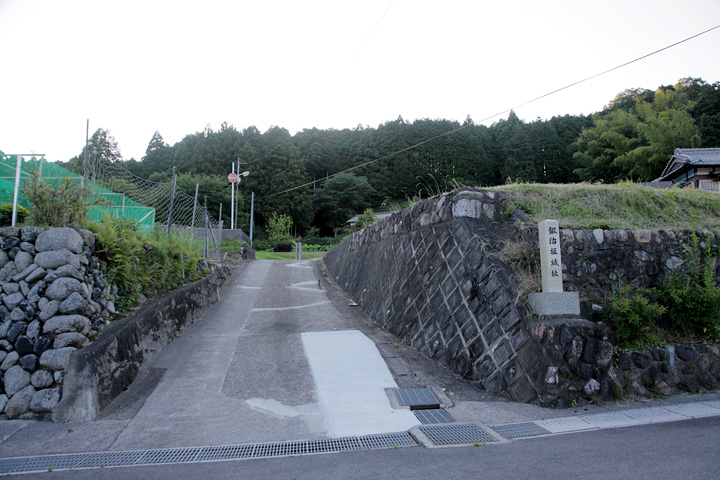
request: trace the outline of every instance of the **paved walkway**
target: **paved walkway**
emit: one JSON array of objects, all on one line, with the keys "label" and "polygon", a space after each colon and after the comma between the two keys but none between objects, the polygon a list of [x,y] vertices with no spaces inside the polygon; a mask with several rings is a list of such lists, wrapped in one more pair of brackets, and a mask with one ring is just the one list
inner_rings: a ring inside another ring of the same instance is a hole
[{"label": "paved walkway", "polygon": [[[395,342],[394,337],[369,325],[361,311],[353,307],[333,283],[327,281],[314,261],[286,262],[254,261],[245,265],[231,277],[221,292],[222,300],[172,344],[158,358],[95,422],[67,424],[21,421],[0,421],[0,458],[58,453],[116,451],[322,439],[404,431],[421,423],[410,410],[393,408],[385,389],[399,386],[403,388],[434,387],[443,391],[454,405],[447,410],[457,421],[487,426],[535,421],[553,434],[600,427],[581,420],[575,423],[562,418],[611,413],[609,417],[588,417],[611,426],[613,421],[633,425],[657,421],[657,417],[630,414],[630,421],[612,414],[616,410],[645,408],[646,404],[618,405],[562,411],[506,402],[487,397],[416,352]],[[663,406],[700,401],[712,414],[720,395],[700,397],[684,397],[667,402],[650,402],[646,406]],[[672,413],[695,411],[686,407],[676,407]]]}]

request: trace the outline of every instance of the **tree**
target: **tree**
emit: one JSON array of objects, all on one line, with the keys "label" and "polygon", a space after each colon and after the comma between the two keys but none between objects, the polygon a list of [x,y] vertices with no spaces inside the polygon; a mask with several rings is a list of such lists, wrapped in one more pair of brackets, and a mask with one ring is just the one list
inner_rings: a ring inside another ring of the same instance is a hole
[{"label": "tree", "polygon": [[365,177],[357,177],[351,173],[341,173],[325,181],[321,188],[316,190],[313,197],[313,203],[316,219],[315,224],[332,229],[342,226],[351,216],[362,211],[368,206],[367,200],[371,192],[372,188]]},{"label": "tree", "polygon": [[[96,165],[103,161],[110,162],[122,162],[122,157],[117,142],[108,129],[98,128],[88,141],[87,149],[89,166],[91,175],[94,170],[93,165]],[[84,175],[84,162],[86,147],[83,147],[82,151],[79,156],[74,157],[67,162],[58,162],[59,165],[81,175]]]}]

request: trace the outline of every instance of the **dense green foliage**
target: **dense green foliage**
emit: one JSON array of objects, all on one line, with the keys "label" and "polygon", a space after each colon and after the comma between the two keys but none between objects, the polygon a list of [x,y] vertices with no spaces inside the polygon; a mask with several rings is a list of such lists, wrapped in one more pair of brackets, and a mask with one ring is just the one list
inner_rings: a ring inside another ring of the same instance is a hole
[{"label": "dense green foliage", "polygon": [[147,236],[141,232],[137,223],[123,218],[118,219],[107,217],[99,224],[90,224],[91,231],[98,234],[98,243],[96,253],[102,264],[110,283],[118,287],[118,307],[124,309],[136,303],[142,294],[149,297],[173,290],[184,284],[200,278],[206,273],[197,269],[200,258],[197,248],[193,248],[187,239],[173,235],[167,236],[157,231]]},{"label": "dense green foliage", "polygon": [[627,179],[650,181],[658,177],[670,158],[675,148],[720,147],[720,82],[709,84],[700,79],[684,78],[674,86],[662,86],[654,92],[643,89],[632,89],[621,92],[605,110],[593,115],[593,126],[583,131],[580,137],[574,159],[578,166],[575,172],[582,180],[608,182]]},{"label": "dense green foliage", "polygon": [[[591,116],[560,116],[547,120],[523,121],[514,113],[490,126],[475,124],[469,117],[463,122],[441,119],[423,119],[407,122],[401,117],[378,126],[336,130],[306,129],[293,135],[281,127],[272,127],[263,133],[253,126],[240,130],[224,122],[217,132],[207,126],[203,131],[190,134],[171,146],[155,131],[142,160],[121,160],[117,144],[107,130],[98,130],[89,142],[88,153],[115,161],[140,177],[169,183],[173,165],[177,167],[178,186],[192,196],[196,182],[200,184],[200,197],[207,195],[210,212],[217,212],[222,202],[225,225],[229,225],[230,183],[225,179],[233,163],[239,161],[241,171],[251,171],[240,183],[240,227],[248,229],[250,192],[256,192],[256,227],[264,227],[273,212],[289,215],[293,223],[292,236],[303,235],[314,226],[325,236],[365,208],[382,209],[382,205],[417,197],[425,197],[463,185],[486,187],[512,182],[569,183],[582,180],[612,183],[623,179],[652,180],[659,175],[676,147],[720,147],[720,82],[710,84],[700,79],[684,78],[673,86],[661,86],[655,91],[634,88],[621,93],[601,111]],[[353,167],[352,176],[329,177]],[[69,162],[80,167],[82,154]]]}]

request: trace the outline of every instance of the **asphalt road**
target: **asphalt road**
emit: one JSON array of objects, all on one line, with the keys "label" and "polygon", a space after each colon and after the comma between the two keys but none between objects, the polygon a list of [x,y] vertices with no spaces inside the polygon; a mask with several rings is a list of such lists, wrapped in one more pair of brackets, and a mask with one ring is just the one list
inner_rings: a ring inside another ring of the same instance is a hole
[{"label": "asphalt road", "polygon": [[[661,402],[587,407],[574,410],[551,410],[489,397],[376,327],[335,284],[327,279],[316,261],[286,262],[254,261],[236,271],[221,291],[221,301],[171,344],[96,421],[68,424],[22,421],[0,421],[0,458],[91,452],[105,452],[320,439],[404,431],[419,423],[409,410],[392,408],[385,389],[397,386],[402,388],[431,387],[444,395],[449,405],[447,411],[459,422],[492,425],[568,417],[697,401],[697,396]],[[194,478],[456,478],[720,478],[720,417],[518,440],[479,447],[427,448],[423,446],[292,457],[63,471],[17,476],[24,478]],[[700,398],[718,405],[719,395]]]}]

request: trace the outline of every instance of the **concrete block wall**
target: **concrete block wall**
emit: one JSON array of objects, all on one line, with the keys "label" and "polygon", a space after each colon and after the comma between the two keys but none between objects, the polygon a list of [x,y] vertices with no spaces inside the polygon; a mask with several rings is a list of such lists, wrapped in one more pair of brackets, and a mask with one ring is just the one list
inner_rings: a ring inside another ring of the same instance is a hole
[{"label": "concrete block wall", "polygon": [[537,401],[540,393],[535,379],[540,377],[534,351],[535,343],[523,325],[523,316],[516,303],[517,294],[509,269],[488,255],[487,249],[502,245],[509,236],[516,234],[513,224],[519,220],[529,220],[514,208],[504,193],[464,188],[451,193],[433,197],[370,226],[347,239],[325,256],[325,263],[335,279],[373,319],[401,339],[487,391],[524,402]]},{"label": "concrete block wall", "polygon": [[[520,401],[560,407],[599,399],[610,400],[620,391],[627,390],[624,371],[618,364],[614,333],[603,323],[591,321],[591,304],[602,301],[619,281],[641,286],[659,286],[668,272],[680,265],[683,250],[687,248],[690,232],[579,230],[563,229],[561,235],[564,290],[580,292],[582,310],[580,318],[545,318],[534,314],[519,291],[512,270],[494,255],[508,240],[524,242],[530,249],[537,248],[537,229],[526,215],[514,207],[505,193],[464,188],[428,199],[358,231],[327,254],[324,261],[336,282],[378,323],[404,341],[490,393]],[[654,391],[682,391],[688,381],[702,389],[715,383],[696,381],[678,370],[662,377],[668,388]],[[719,236],[711,232],[700,232],[701,246],[718,243]],[[643,395],[641,388],[631,388],[632,394]]]}]

